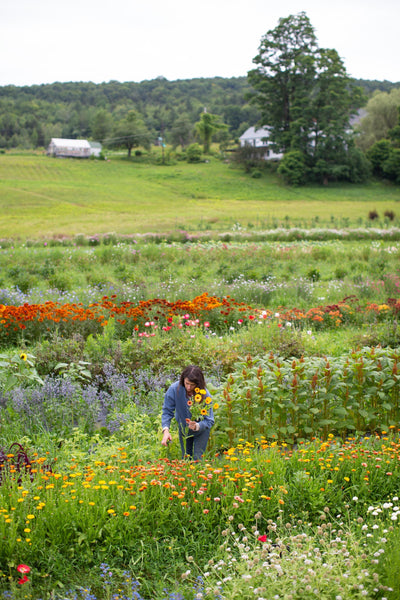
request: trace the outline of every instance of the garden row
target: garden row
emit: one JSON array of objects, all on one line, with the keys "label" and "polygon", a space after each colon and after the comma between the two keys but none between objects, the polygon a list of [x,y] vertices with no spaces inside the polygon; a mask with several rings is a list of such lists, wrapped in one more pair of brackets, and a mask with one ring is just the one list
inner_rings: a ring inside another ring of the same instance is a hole
[{"label": "garden row", "polygon": [[362,322],[372,322],[393,321],[400,310],[400,300],[389,298],[386,304],[367,303],[361,304],[356,297],[350,297],[336,304],[323,305],[305,310],[296,308],[290,309],[278,307],[277,311],[257,309],[229,297],[221,298],[204,294],[187,301],[170,302],[164,299],[155,299],[134,303],[125,301],[119,302],[116,297],[105,297],[99,302],[85,306],[81,303],[60,303],[48,301],[43,304],[25,304],[21,306],[0,305],[0,339],[4,344],[15,345],[25,342],[31,343],[48,338],[56,332],[64,338],[78,333],[85,338],[91,334],[99,334],[110,320],[114,321],[119,339],[124,340],[133,335],[139,338],[154,336],[158,333],[167,333],[173,329],[187,328],[209,330],[215,333],[226,333],[230,327],[245,326],[254,322],[261,324],[275,321],[280,325],[290,323],[299,324],[303,329],[311,326],[316,329],[335,328],[342,324],[358,324]]},{"label": "garden row", "polygon": [[[400,349],[364,348],[338,357],[306,357],[286,359],[272,354],[243,358],[233,365],[229,374],[218,387],[210,383],[218,421],[212,432],[210,447],[215,451],[232,447],[242,440],[250,442],[260,438],[292,445],[318,437],[325,440],[332,434],[345,438],[350,435],[380,434],[394,429],[400,424]],[[166,388],[180,373],[159,372],[158,376],[140,368],[130,375],[119,372],[113,364],[106,362],[101,372],[92,378],[88,363],[69,364],[61,362],[50,375],[40,378],[29,355],[22,353],[20,357],[13,357],[8,361],[3,358],[0,364],[2,385],[0,422],[4,427],[3,436],[15,435],[14,441],[24,436],[32,437],[43,432],[58,436],[68,436],[78,426],[84,431],[92,434],[101,427],[104,434],[123,431],[126,423],[134,421],[153,431],[154,437],[159,434],[160,412]]]}]

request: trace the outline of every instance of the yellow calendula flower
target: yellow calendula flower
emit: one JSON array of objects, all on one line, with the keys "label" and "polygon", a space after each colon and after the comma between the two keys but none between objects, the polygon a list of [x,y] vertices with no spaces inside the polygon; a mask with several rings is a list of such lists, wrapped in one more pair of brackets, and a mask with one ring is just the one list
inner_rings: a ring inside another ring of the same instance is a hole
[{"label": "yellow calendula flower", "polygon": [[196,394],[194,398],[196,402],[200,402],[202,400],[202,396],[200,394]]},{"label": "yellow calendula flower", "polygon": [[209,397],[206,397],[205,402],[206,404],[210,404],[212,401],[211,397],[207,396]]}]

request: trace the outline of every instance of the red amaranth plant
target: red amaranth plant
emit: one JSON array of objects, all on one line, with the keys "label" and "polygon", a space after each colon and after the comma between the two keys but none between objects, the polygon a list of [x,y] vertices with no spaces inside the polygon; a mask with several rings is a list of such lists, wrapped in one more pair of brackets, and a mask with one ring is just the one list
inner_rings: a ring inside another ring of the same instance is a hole
[{"label": "red amaranth plant", "polygon": [[[28,474],[31,481],[33,481],[34,475],[34,470],[32,469],[32,465],[35,461],[29,458],[28,453],[20,443],[14,442],[7,450],[4,448],[0,448],[0,486],[7,479],[5,478],[17,477],[17,482],[20,486],[24,475]],[[42,465],[42,469],[48,471],[52,470],[50,465]]]}]

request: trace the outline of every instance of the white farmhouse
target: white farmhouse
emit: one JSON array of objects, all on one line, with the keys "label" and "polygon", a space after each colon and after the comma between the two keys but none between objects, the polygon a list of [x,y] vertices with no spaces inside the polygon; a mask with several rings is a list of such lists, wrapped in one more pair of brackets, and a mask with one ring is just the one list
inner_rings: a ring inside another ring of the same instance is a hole
[{"label": "white farmhouse", "polygon": [[58,157],[88,158],[92,155],[97,156],[101,153],[101,144],[94,142],[89,142],[86,140],[69,139],[57,138],[52,138],[47,150],[47,154],[51,156]]},{"label": "white farmhouse", "polygon": [[269,160],[280,160],[284,155],[280,153],[275,153],[270,147],[268,140],[269,136],[269,129],[265,127],[258,129],[252,126],[245,131],[239,138],[239,142],[241,147],[247,146],[251,146],[257,148],[265,148],[264,159]]}]

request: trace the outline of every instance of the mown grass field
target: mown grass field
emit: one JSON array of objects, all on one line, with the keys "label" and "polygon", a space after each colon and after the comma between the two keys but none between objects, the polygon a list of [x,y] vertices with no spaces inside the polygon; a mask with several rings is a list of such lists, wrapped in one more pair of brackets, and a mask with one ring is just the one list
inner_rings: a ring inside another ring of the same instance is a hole
[{"label": "mown grass field", "polygon": [[55,159],[41,155],[19,154],[0,155],[0,237],[37,238],[43,236],[107,233],[160,232],[182,229],[189,231],[207,230],[222,231],[232,228],[235,224],[256,229],[265,229],[280,226],[364,226],[370,211],[376,210],[383,221],[385,211],[399,212],[400,188],[376,182],[365,185],[338,185],[291,188],[284,186],[274,174],[267,174],[259,179],[253,179],[241,170],[214,158],[207,163],[193,164],[181,162],[171,165],[156,165],[137,159],[127,160],[123,157],[116,156],[107,161],[82,161],[67,159]]}]

